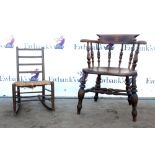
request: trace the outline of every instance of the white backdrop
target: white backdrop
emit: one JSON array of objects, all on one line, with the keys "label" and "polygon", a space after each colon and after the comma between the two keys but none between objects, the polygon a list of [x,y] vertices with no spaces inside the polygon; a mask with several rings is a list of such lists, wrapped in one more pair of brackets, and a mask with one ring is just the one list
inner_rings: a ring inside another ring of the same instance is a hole
[{"label": "white backdrop", "polygon": [[[152,16],[155,14],[153,0],[144,1],[134,0],[107,0],[109,1],[101,0],[93,0],[90,2],[86,0],[72,1],[74,0],[57,0],[53,1],[47,0],[38,0],[40,1],[32,0],[2,0],[0,7],[1,22],[0,29],[0,96],[11,96],[11,83],[16,80],[15,55],[15,46],[26,47],[38,47],[43,46],[45,47],[46,73],[46,78],[55,81],[55,86],[56,96],[76,97],[79,87],[79,81],[81,68],[87,65],[85,60],[86,58],[86,51],[79,47],[84,45],[80,43],[80,39],[85,38],[97,38],[95,34],[123,33],[137,33],[141,36],[137,39],[145,39],[148,43],[144,51],[140,51],[140,57],[137,69],[139,70],[138,81],[138,95],[142,97],[155,97],[155,73],[153,73],[155,53],[155,31],[154,33],[155,24]],[[103,84],[109,84],[109,88],[113,85],[118,87],[122,87],[121,79],[117,77],[103,77]],[[65,38],[64,49],[56,49],[54,48],[57,43],[57,39],[62,36]],[[6,48],[6,44],[12,42],[13,48]]]}]

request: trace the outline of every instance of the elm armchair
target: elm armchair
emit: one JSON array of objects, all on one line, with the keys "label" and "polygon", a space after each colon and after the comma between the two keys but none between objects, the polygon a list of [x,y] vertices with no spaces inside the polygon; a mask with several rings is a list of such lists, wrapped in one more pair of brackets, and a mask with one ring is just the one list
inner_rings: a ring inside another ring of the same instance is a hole
[{"label": "elm armchair", "polygon": [[[127,96],[129,104],[130,105],[132,105],[132,115],[133,121],[137,121],[137,106],[138,100],[137,89],[136,80],[137,76],[137,72],[136,68],[138,60],[138,56],[141,44],[144,45],[146,44],[146,41],[137,41],[136,36],[137,38],[138,34],[120,34],[100,35],[99,33],[99,39],[95,40],[87,39],[82,39],[81,41],[82,43],[86,43],[87,49],[87,61],[88,67],[82,69],[82,76],[80,79],[80,87],[78,93],[78,97],[77,114],[80,114],[82,107],[82,102],[84,98],[85,94],[85,93],[92,92],[95,94],[94,97],[94,101],[97,101],[98,99],[99,94],[116,95],[120,95]],[[124,77],[125,79],[125,89],[109,88],[106,87],[101,85],[101,76],[111,76]],[[86,88],[86,82],[89,81],[89,75],[92,75],[90,74],[96,75],[96,80],[93,87],[89,88]],[[123,54],[125,53],[129,54],[128,58],[128,62],[125,67],[123,63],[122,65],[123,59]],[[114,54],[115,59],[114,57],[115,62],[113,64],[112,61],[112,54]],[[127,45],[129,47],[130,51],[125,51]],[[115,51],[115,46],[117,46],[117,50],[119,49],[119,51]],[[106,52],[106,57],[101,55]]]}]

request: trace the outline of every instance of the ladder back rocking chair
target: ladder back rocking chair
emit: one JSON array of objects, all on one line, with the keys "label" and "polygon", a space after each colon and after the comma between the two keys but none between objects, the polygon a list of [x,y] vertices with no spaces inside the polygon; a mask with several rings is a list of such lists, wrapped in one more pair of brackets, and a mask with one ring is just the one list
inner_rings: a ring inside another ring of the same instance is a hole
[{"label": "ladder back rocking chair", "polygon": [[37,48],[33,49],[29,48],[22,48],[16,47],[16,61],[17,77],[17,81],[12,84],[12,88],[13,106],[13,110],[16,115],[18,111],[19,111],[21,103],[21,102],[36,101],[41,101],[41,102],[47,109],[51,110],[55,110],[55,106],[54,97],[55,99],[54,92],[54,82],[45,80],[45,71],[44,52],[44,48]]},{"label": "ladder back rocking chair", "polygon": [[[99,33],[99,39],[95,40],[87,39],[82,39],[81,42],[86,43],[87,57],[87,61],[88,67],[82,69],[82,76],[80,79],[80,87],[78,93],[77,115],[78,114],[80,114],[82,107],[82,102],[86,93],[91,92],[95,93],[94,97],[94,101],[98,101],[98,95],[99,93],[103,94],[112,95],[126,95],[128,98],[129,105],[132,105],[132,115],[133,121],[137,121],[137,106],[138,100],[137,89],[136,80],[137,76],[137,72],[136,68],[138,60],[138,56],[141,44],[145,45],[147,41],[137,41],[136,36],[137,38],[138,34],[120,34],[100,35]],[[111,76],[124,77],[125,79],[125,89],[121,89],[102,87],[101,84],[101,78],[102,74],[104,76]],[[88,74],[92,74],[96,75],[96,82],[94,83],[94,87],[90,88],[86,88],[86,83],[88,80]],[[129,46],[130,51],[127,52],[129,53],[128,60],[128,64],[127,62],[125,67],[122,63],[124,54],[125,54],[126,46]],[[118,60],[116,64],[112,63],[112,56],[113,52],[115,57],[114,60]],[[120,52],[116,51],[115,50],[115,46],[119,46]],[[106,51],[107,53],[106,57],[102,57],[102,54],[105,53]],[[116,54],[118,55],[116,58]]]}]

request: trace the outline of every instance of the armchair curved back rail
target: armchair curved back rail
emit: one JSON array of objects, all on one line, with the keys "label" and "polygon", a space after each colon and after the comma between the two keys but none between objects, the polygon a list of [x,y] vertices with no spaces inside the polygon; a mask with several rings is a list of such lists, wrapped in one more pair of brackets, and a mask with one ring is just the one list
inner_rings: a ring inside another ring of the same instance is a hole
[{"label": "armchair curved back rail", "polygon": [[[107,67],[110,67],[111,57],[112,51],[114,47],[114,45],[118,44],[120,44],[121,45],[120,50],[118,62],[118,69],[119,67],[120,69],[123,56],[123,52],[125,51],[126,45],[131,45],[130,50],[131,48],[131,51],[128,58],[128,69],[133,71],[136,68],[138,60],[138,56],[141,44],[145,45],[146,43],[146,41],[136,41],[120,42],[116,42],[116,44],[113,42],[114,43],[108,42],[104,42],[101,40],[100,39],[96,40],[85,39],[81,39],[80,42],[86,43],[87,49],[87,60],[88,68],[95,67],[94,59],[95,55],[94,51],[95,52],[96,50],[96,55],[97,63],[96,67],[100,67],[101,65],[100,66],[101,59],[100,61],[101,56],[101,52],[104,52],[106,49],[108,52],[108,62]],[[107,46],[102,46],[102,45],[106,45]]]}]

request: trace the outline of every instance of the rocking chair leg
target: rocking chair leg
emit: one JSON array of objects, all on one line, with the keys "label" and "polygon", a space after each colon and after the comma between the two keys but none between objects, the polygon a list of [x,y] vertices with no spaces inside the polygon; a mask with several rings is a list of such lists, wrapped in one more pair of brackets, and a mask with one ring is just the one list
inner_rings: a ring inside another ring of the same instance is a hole
[{"label": "rocking chair leg", "polygon": [[54,82],[51,82],[51,102],[52,110],[55,111],[55,107],[54,94]]},{"label": "rocking chair leg", "polygon": [[45,104],[45,86],[42,86],[42,97],[41,100],[42,98],[42,103]]},{"label": "rocking chair leg", "polygon": [[[42,95],[38,95],[39,100],[45,108],[49,109],[47,110],[55,111],[55,103],[54,88],[54,82],[50,82],[50,86],[51,88],[50,89],[46,89],[44,84],[42,87]],[[49,96],[47,93],[46,95],[45,88],[47,91],[51,91],[50,92],[50,98],[47,97]],[[48,103],[46,102],[48,99]],[[49,104],[50,102],[50,106]]]},{"label": "rocking chair leg", "polygon": [[19,95],[20,97],[20,91],[18,87],[17,89],[18,93],[17,91],[18,96],[17,94],[18,99],[18,103],[16,100],[16,85],[14,84],[12,84],[12,91],[13,105],[13,111],[15,115],[18,113],[21,103],[20,105]]}]

